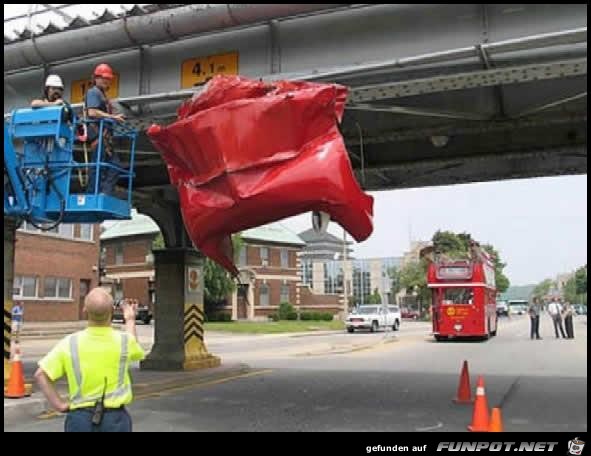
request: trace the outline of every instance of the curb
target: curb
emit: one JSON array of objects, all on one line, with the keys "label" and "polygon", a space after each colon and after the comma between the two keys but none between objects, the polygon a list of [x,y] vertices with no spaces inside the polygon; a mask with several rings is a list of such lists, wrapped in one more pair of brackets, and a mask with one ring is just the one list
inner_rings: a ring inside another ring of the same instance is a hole
[{"label": "curb", "polygon": [[18,399],[5,399],[4,404],[4,418],[5,422],[15,421],[19,419],[36,417],[48,409],[50,404],[42,397],[34,397],[34,395],[28,398]]},{"label": "curb", "polygon": [[387,338],[383,338],[376,342],[375,343],[352,346],[345,349],[329,349],[322,351],[297,353],[291,356],[298,357],[302,357],[319,356],[339,354],[345,354],[352,353],[375,348],[384,345],[400,341],[397,337],[389,337]]}]

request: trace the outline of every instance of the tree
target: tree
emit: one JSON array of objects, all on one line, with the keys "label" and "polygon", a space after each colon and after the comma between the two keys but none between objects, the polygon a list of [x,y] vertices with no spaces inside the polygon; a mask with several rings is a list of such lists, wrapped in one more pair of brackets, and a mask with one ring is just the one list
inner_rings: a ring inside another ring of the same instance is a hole
[{"label": "tree", "polygon": [[471,239],[469,234],[463,233],[462,238],[450,231],[443,231],[439,230],[432,236],[432,241],[435,251],[445,254],[451,257],[464,258],[468,256],[468,245],[466,245],[466,238]]},{"label": "tree", "polygon": [[571,303],[575,303],[578,301],[577,296],[577,287],[576,278],[577,277],[573,276],[566,282],[563,291],[563,295],[566,301]]},{"label": "tree", "polygon": [[424,260],[408,263],[400,270],[400,285],[407,290],[417,290],[427,286],[427,281],[426,277],[427,273],[427,267],[428,263]]},{"label": "tree", "polygon": [[161,232],[159,232],[152,242],[152,250],[160,249],[164,249],[165,248],[165,244],[163,236]]},{"label": "tree", "polygon": [[499,253],[495,250],[493,246],[489,244],[486,244],[481,247],[492,257],[495,273],[495,285],[498,293],[502,293],[506,291],[510,286],[510,282],[507,276],[503,273],[503,269],[507,265],[501,261]]},{"label": "tree", "polygon": [[388,275],[391,281],[391,288],[390,286],[391,291],[390,291],[392,299],[395,299],[396,296],[401,290],[403,288],[400,282],[400,269],[395,267],[390,267],[388,270]]},{"label": "tree", "polygon": [[547,295],[552,288],[554,287],[554,282],[550,279],[544,279],[543,281],[536,285],[536,286],[533,291],[533,295],[534,297],[541,298]]},{"label": "tree", "polygon": [[423,306],[423,304],[430,304],[431,294],[427,286],[427,273],[428,263],[426,259],[422,259],[415,262],[410,262],[403,267],[400,272],[400,285],[406,289],[406,294],[409,295],[413,293],[416,293],[419,310],[426,310],[427,306]]},{"label": "tree", "polygon": [[587,265],[586,265],[576,270],[575,275],[575,280],[576,294],[583,294],[587,292]]},{"label": "tree", "polygon": [[382,302],[381,296],[378,289],[376,288],[375,288],[372,294],[367,297],[366,302],[368,304],[381,304]]},{"label": "tree", "polygon": [[[224,304],[228,295],[236,289],[236,284],[227,271],[211,259],[206,258],[204,266],[204,305],[206,314],[210,315],[218,310],[220,306]],[[235,259],[238,256],[243,244],[243,242],[239,233],[232,236],[232,241]]]}]

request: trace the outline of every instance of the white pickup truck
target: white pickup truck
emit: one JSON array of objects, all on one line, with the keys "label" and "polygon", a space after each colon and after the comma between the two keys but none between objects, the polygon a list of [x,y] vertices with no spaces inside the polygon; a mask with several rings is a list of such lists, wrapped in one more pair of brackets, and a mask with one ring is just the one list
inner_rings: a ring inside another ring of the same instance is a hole
[{"label": "white pickup truck", "polygon": [[376,332],[379,328],[391,328],[395,331],[400,328],[401,316],[400,307],[393,305],[364,305],[357,308],[349,314],[346,320],[346,327],[348,332],[351,333],[358,329],[368,329],[372,332]]}]

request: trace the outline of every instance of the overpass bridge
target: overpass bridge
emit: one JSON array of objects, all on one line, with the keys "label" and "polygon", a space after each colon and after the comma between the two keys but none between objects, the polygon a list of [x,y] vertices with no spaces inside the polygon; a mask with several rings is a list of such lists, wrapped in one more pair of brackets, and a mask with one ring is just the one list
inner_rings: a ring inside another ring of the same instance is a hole
[{"label": "overpass bridge", "polygon": [[[119,75],[114,97],[131,122],[143,129],[153,122],[166,123],[172,120],[181,101],[202,89],[201,86],[215,72],[236,73],[270,81],[280,79],[338,82],[351,88],[342,128],[357,178],[366,191],[567,174],[587,173],[587,4],[496,4],[424,5],[390,4],[248,5],[152,5],[133,8],[120,18],[106,12],[92,21],[70,17],[69,25],[62,29],[52,25],[37,34],[25,30],[16,37],[4,37],[5,112],[23,105],[39,93],[45,75],[55,71],[66,81],[66,93],[77,103],[82,87],[95,65],[106,60]],[[133,201],[140,211],[149,214],[160,226],[169,249],[156,256],[157,277],[172,273],[177,264],[198,265],[183,227],[175,189],[170,187],[165,165],[144,134],[139,138]],[[199,311],[182,303],[187,302],[186,277],[177,283],[160,283],[154,359],[160,360],[160,365],[177,366],[181,352],[183,322],[191,326],[191,318],[200,320]],[[166,362],[174,352],[177,364]]]}]

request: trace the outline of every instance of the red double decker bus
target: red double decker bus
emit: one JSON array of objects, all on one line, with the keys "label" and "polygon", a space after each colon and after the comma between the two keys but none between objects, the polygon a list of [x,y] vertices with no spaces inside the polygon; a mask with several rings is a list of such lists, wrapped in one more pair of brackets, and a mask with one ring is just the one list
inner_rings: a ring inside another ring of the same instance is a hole
[{"label": "red double decker bus", "polygon": [[457,261],[436,259],[430,262],[428,269],[428,285],[432,290],[432,309],[433,333],[436,340],[442,340],[450,338],[473,338],[477,337],[485,340],[497,334],[496,295],[494,265],[488,254],[475,245],[472,249],[472,260]]}]

